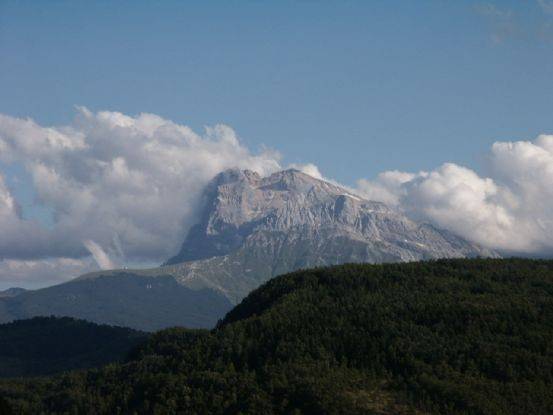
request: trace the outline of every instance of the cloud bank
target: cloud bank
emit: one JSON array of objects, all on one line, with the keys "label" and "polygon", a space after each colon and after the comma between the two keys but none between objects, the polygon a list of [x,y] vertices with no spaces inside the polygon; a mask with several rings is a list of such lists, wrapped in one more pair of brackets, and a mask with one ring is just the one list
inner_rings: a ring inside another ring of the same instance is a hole
[{"label": "cloud bank", "polygon": [[364,196],[396,206],[416,218],[425,220],[452,231],[467,239],[477,242],[488,247],[514,253],[549,256],[553,255],[553,135],[541,135],[535,141],[497,142],[491,148],[488,168],[491,177],[482,177],[472,170],[452,163],[446,163],[431,172],[411,173],[392,171],[382,173],[374,180],[359,179],[357,191]]},{"label": "cloud bank", "polygon": [[[210,179],[223,169],[233,167],[252,169],[264,176],[281,169],[279,154],[273,151],[253,153],[241,144],[234,131],[226,125],[209,126],[202,135],[186,127],[152,114],[143,114],[133,117],[116,112],[103,111],[95,113],[80,107],[71,125],[56,127],[41,126],[29,119],[22,119],[0,114],[0,162],[22,164],[30,176],[38,202],[53,211],[53,224],[49,227],[36,220],[26,219],[5,180],[0,173],[0,285],[49,285],[99,268],[104,269],[128,265],[161,263],[176,252],[188,229],[196,222],[202,191]],[[366,198],[387,203],[415,218],[452,231],[465,238],[507,253],[553,256],[553,135],[541,135],[533,141],[497,142],[491,147],[486,168],[487,178],[468,168],[448,162],[429,172],[386,171],[371,179],[361,179],[353,190]],[[317,178],[324,178],[316,165],[291,165]]]},{"label": "cloud bank", "polygon": [[202,136],[186,127],[152,114],[142,114],[132,117],[116,112],[105,111],[94,113],[85,108],[78,108],[77,116],[71,125],[59,127],[44,127],[29,119],[20,119],[0,114],[0,161],[4,163],[22,163],[30,175],[39,203],[52,209],[54,225],[49,228],[37,222],[23,219],[14,197],[0,175],[0,259],[11,259],[11,271],[4,261],[0,266],[0,281],[13,271],[14,260],[33,261],[44,258],[80,259],[91,254],[101,268],[107,268],[127,262],[161,262],[176,252],[187,230],[194,222],[203,188],[212,177],[225,168],[236,167],[254,170],[264,175],[279,169],[279,154],[270,150],[254,154],[241,144],[233,130],[224,124],[208,127]]}]

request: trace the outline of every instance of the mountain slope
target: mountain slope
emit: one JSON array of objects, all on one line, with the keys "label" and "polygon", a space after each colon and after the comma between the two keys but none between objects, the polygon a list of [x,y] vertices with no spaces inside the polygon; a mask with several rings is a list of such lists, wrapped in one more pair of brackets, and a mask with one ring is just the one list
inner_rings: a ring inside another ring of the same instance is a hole
[{"label": "mountain slope", "polygon": [[201,327],[211,327],[231,308],[231,304],[225,297],[211,290],[192,290],[178,283],[171,276],[143,277],[128,273],[120,273],[116,275],[102,276],[93,279],[77,280],[55,286],[33,291],[27,291],[14,297],[0,298],[0,323],[37,316],[68,316],[98,323],[129,327],[140,330],[151,331],[172,326]]},{"label": "mountain slope", "polygon": [[84,321],[76,320],[69,318],[38,317],[28,320],[20,320],[7,324],[0,325],[0,377],[12,377],[49,375],[57,372],[101,366],[109,363],[123,360],[132,349],[147,339],[146,333],[136,331],[126,328],[98,325]]},{"label": "mountain slope", "polygon": [[3,297],[14,297],[18,295],[27,291],[26,289],[15,287],[14,287],[1,291],[0,292],[0,298]]},{"label": "mountain slope", "polygon": [[0,382],[0,392],[17,413],[79,413],[104,414],[223,413],[419,414],[423,413],[458,414],[551,414],[553,408],[553,261],[514,260],[475,260],[458,259],[417,263],[374,265],[348,265],[300,271],[273,279],[249,295],[212,332],[172,329],[158,333],[134,352],[127,363],[85,373],[68,375],[38,382]]}]

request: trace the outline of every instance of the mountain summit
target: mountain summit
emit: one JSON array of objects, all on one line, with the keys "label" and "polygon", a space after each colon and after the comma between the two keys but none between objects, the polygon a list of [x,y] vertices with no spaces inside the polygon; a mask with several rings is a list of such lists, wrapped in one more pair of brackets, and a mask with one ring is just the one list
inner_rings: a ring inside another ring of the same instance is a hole
[{"label": "mountain summit", "polygon": [[[168,260],[167,265],[228,254],[240,248],[250,236],[261,231],[272,232],[294,232],[306,227],[317,228],[337,223],[340,209],[337,204],[344,206],[348,199],[360,201],[361,200],[344,189],[313,177],[294,169],[285,170],[263,178],[253,171],[230,169],[218,174],[208,186],[205,193],[205,207],[201,222],[191,229],[179,253],[174,257]],[[374,211],[384,205],[365,201]]]}]

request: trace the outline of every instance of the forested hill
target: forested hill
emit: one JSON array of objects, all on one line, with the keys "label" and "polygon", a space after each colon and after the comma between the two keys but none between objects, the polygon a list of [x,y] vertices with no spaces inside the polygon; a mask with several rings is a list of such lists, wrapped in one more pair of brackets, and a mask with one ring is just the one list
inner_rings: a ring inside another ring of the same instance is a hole
[{"label": "forested hill", "polygon": [[431,262],[377,265],[348,265],[301,271],[273,279],[252,293],[212,331],[175,329],[159,332],[132,353],[127,363],[38,381],[5,381],[0,384],[0,392],[14,413],[161,414],[233,414],[237,413],[352,414],[553,414],[553,261],[494,260],[443,260]]},{"label": "forested hill", "polygon": [[32,319],[22,320],[0,325],[0,377],[32,376],[46,375],[69,370],[96,367],[112,362],[124,360],[131,349],[147,339],[146,333],[126,328],[95,324],[86,321],[69,318],[43,317],[37,317]]}]

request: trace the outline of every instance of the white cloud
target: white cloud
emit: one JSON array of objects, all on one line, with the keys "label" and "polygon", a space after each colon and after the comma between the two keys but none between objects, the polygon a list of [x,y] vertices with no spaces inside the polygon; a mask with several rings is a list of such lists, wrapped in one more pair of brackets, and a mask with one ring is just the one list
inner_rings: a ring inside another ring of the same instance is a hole
[{"label": "white cloud", "polygon": [[489,168],[492,177],[485,178],[466,168],[448,162],[432,172],[404,173],[395,171],[382,173],[374,180],[359,180],[357,191],[369,198],[398,206],[412,216],[426,220],[491,248],[520,253],[552,255],[553,251],[553,136],[541,135],[534,141],[498,142],[493,145],[489,159]]},{"label": "white cloud", "polygon": [[308,164],[291,164],[290,163],[289,168],[293,168],[313,177],[321,180],[324,179],[320,171],[317,166],[311,163],[306,163]]},{"label": "white cloud", "polygon": [[56,235],[46,229],[37,222],[32,220],[24,220],[21,216],[21,212],[19,206],[6,185],[2,175],[0,175],[0,260],[7,258],[16,259],[41,258],[50,256],[54,257],[59,256],[78,256],[82,250],[79,244],[74,244],[71,236]]},{"label": "white cloud", "polygon": [[[390,205],[397,205],[400,199],[405,193],[403,186],[414,179],[417,175],[394,170],[381,173],[378,175],[376,180],[371,181],[364,179],[360,179],[358,182],[358,189],[367,199],[380,201]],[[419,173],[420,177],[424,175],[424,173]]]},{"label": "white cloud", "polygon": [[[44,285],[66,279],[94,269],[141,263],[155,264],[165,260],[177,251],[189,227],[195,223],[203,188],[212,177],[225,168],[235,167],[251,169],[265,175],[280,169],[278,153],[268,151],[255,155],[242,145],[231,127],[220,125],[208,128],[202,136],[188,128],[152,114],[141,114],[135,117],[108,111],[94,113],[81,107],[72,125],[57,127],[43,127],[28,119],[20,119],[0,114],[0,161],[6,163],[22,163],[29,173],[39,202],[53,211],[53,225],[48,227],[22,216],[17,202],[0,174],[0,285]],[[394,171],[382,172],[374,180],[361,179],[354,191],[369,199],[378,200],[397,207],[412,216],[435,224],[491,248],[521,253],[553,255],[553,136],[543,135],[533,141],[499,142],[492,146],[489,158],[489,177],[482,177],[473,170],[448,162],[433,171],[413,173]],[[325,179],[315,164],[291,165],[313,177]]]},{"label": "white cloud", "polygon": [[88,251],[90,252],[98,266],[103,270],[108,269],[112,269],[116,268],[116,266],[109,256],[98,244],[91,240],[82,241]]},{"label": "white cloud", "polygon": [[100,265],[105,267],[113,265],[111,258],[122,261],[123,252],[126,261],[161,262],[176,252],[187,230],[194,222],[202,190],[211,178],[225,168],[235,167],[252,169],[264,175],[279,169],[279,154],[271,151],[253,154],[241,144],[233,130],[225,124],[207,128],[202,136],[188,128],[152,114],[142,114],[132,117],[116,112],[105,111],[94,113],[84,108],[78,108],[77,116],[71,125],[59,127],[44,127],[29,119],[22,119],[0,114],[0,161],[7,163],[22,163],[30,174],[39,203],[53,209],[54,225],[50,230],[36,222],[22,219],[13,196],[0,176],[0,259],[34,260],[53,257],[80,258],[92,252]]}]

